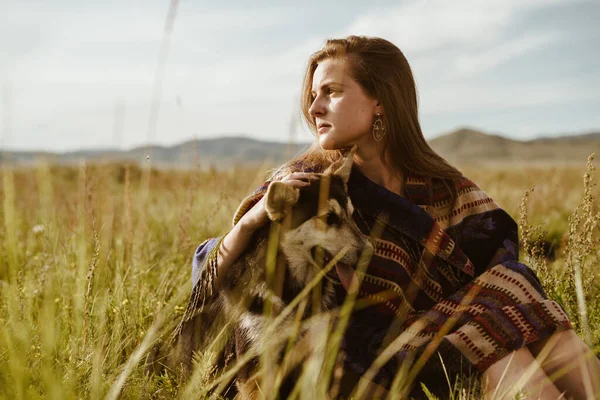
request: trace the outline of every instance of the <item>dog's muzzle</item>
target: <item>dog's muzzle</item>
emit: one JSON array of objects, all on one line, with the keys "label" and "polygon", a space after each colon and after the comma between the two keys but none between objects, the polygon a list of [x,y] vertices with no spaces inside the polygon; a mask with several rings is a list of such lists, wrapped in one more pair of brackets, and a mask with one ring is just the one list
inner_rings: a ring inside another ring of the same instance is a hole
[{"label": "dog's muzzle", "polygon": [[[326,266],[333,260],[334,256],[327,250],[320,246],[313,246],[310,251],[311,252],[311,256],[316,266],[322,268]],[[335,285],[341,284],[338,274],[336,270],[337,265],[332,268],[325,274],[324,278],[331,283]]]},{"label": "dog's muzzle", "polygon": [[328,265],[334,257],[331,253],[324,248],[320,246],[313,246],[310,251],[311,252],[311,256],[314,262],[318,265],[322,267]]}]

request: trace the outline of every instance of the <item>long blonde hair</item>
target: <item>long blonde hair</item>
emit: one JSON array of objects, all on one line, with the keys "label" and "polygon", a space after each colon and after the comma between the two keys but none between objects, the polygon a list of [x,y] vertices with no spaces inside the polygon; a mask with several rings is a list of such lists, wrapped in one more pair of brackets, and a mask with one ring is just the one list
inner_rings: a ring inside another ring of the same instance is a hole
[{"label": "long blonde hair", "polygon": [[383,139],[382,149],[387,149],[391,156],[389,161],[381,154],[382,163],[397,171],[408,171],[421,176],[441,179],[450,191],[453,202],[456,196],[453,182],[464,175],[431,148],[423,136],[418,117],[418,104],[416,87],[412,72],[407,60],[398,47],[383,38],[351,35],[345,38],[327,40],[324,47],[312,54],[308,62],[302,87],[301,100],[302,116],[315,137],[311,147],[284,165],[291,170],[299,166],[303,169],[328,165],[342,157],[344,150],[323,150],[319,145],[315,120],[309,111],[312,101],[311,91],[314,72],[320,62],[326,59],[345,59],[348,63],[350,75],[359,83],[367,95],[380,101],[384,109],[383,122],[387,132]]}]

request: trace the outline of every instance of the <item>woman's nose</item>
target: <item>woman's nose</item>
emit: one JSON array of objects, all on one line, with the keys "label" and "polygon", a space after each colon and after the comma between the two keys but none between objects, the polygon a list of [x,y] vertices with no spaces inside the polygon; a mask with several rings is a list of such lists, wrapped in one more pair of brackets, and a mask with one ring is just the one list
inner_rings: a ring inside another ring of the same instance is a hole
[{"label": "woman's nose", "polygon": [[314,117],[318,115],[323,115],[325,111],[321,101],[317,98],[313,102],[309,108],[309,114]]}]

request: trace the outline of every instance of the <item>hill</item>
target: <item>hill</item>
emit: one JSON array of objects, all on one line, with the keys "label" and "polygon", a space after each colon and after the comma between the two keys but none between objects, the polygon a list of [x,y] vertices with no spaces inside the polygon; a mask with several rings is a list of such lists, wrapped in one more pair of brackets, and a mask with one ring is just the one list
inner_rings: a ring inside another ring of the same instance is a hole
[{"label": "hill", "polygon": [[30,163],[41,158],[52,160],[61,163],[76,163],[81,160],[94,161],[124,161],[142,163],[150,157],[154,166],[186,167],[194,165],[222,167],[234,164],[261,164],[265,162],[282,163],[307,147],[307,143],[296,144],[262,141],[240,136],[211,139],[204,139],[188,141],[174,146],[145,146],[123,151],[114,149],[88,150],[60,153],[38,152],[6,152],[0,153],[0,161],[7,160],[19,163]]},{"label": "hill", "polygon": [[[189,141],[173,146],[149,146],[139,147],[129,150],[106,149],[86,150],[62,153],[13,151],[0,153],[0,161],[8,161],[20,163],[30,163],[41,158],[49,159],[61,163],[75,163],[81,160],[94,161],[123,161],[144,163],[149,155],[154,166],[188,167],[199,163],[203,167],[213,166],[220,168],[236,164],[260,164],[264,162],[281,163],[308,147],[308,143],[290,144],[257,140],[242,136],[211,139],[202,139]],[[600,150],[600,131],[578,135],[567,135],[556,137],[542,137],[527,141],[520,141],[467,128],[463,128],[442,136],[429,140],[431,147],[450,162],[458,164],[519,164],[523,163],[562,164],[576,163],[582,165],[590,154]]]},{"label": "hill", "polygon": [[525,141],[519,141],[496,135],[488,134],[475,130],[464,128],[428,141],[432,148],[451,163],[472,164],[480,163],[489,164],[530,163],[550,164],[548,163],[566,164],[575,163],[583,165],[591,153],[600,151],[600,132],[577,135],[569,135],[554,137],[543,137]]}]

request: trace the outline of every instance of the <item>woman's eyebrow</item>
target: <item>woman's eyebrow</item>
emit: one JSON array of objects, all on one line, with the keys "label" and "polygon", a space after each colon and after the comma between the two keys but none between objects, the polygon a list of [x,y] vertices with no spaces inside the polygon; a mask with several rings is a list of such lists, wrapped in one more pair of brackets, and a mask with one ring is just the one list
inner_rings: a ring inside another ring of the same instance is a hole
[{"label": "woman's eyebrow", "polygon": [[[335,82],[336,81],[332,81],[328,82],[325,82],[325,83],[321,85],[321,89],[327,88],[328,87],[332,85],[344,86],[346,86],[341,83]],[[313,89],[312,88],[311,93],[313,93],[316,91]]]}]

